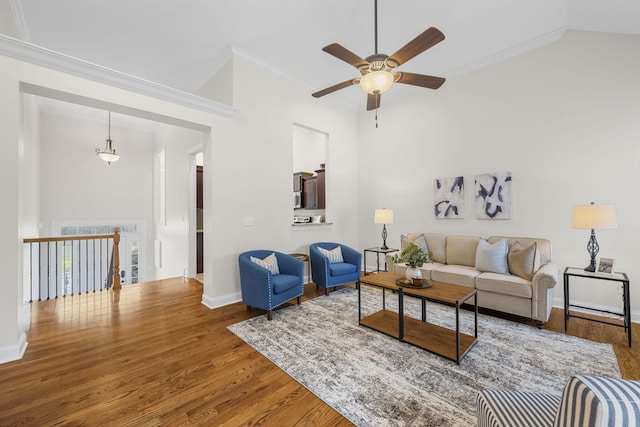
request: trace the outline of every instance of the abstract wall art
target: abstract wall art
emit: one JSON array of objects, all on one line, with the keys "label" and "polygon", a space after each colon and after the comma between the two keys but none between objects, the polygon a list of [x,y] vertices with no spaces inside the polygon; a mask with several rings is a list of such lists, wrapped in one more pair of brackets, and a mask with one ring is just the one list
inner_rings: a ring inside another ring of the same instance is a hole
[{"label": "abstract wall art", "polygon": [[465,209],[464,202],[464,178],[461,176],[458,177],[440,178],[435,178],[434,199],[435,218],[464,218]]},{"label": "abstract wall art", "polygon": [[512,196],[511,193],[511,185],[512,179],[511,172],[502,172],[498,173],[492,173],[475,176],[476,219],[511,219],[512,214],[511,205]]}]

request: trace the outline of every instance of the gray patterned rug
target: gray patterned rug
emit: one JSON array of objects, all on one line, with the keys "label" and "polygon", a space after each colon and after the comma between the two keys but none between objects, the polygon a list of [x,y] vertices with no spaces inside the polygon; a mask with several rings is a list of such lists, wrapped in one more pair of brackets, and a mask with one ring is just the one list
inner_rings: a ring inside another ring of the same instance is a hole
[{"label": "gray patterned rug", "polygon": [[[565,383],[571,374],[601,375],[620,378],[617,361],[611,345],[598,343],[480,314],[478,320],[478,342],[459,364],[358,325],[357,292],[354,288],[345,288],[331,294],[278,310],[271,321],[261,316],[233,325],[229,329],[357,426],[470,426],[476,424],[475,409],[477,392],[482,389],[502,389],[540,392],[561,395]],[[428,303],[428,321],[455,329],[454,308]],[[381,309],[381,291],[363,286],[363,316]],[[405,298],[406,314],[420,318],[420,305],[417,299]],[[461,329],[472,335],[473,313],[462,310]],[[397,297],[387,293],[387,309],[397,309]]]}]

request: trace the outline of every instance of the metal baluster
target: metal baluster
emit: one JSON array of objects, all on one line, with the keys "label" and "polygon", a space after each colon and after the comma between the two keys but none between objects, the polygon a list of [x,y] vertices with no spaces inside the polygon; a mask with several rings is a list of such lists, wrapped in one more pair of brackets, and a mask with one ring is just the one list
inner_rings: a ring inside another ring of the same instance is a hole
[{"label": "metal baluster", "polygon": [[50,242],[47,242],[47,261],[46,259],[47,271],[46,286],[47,290],[47,300],[51,299],[50,298]]},{"label": "metal baluster", "polygon": [[85,284],[86,288],[86,292],[84,293],[88,293],[89,277],[89,269],[88,248],[88,244],[89,240],[85,240],[85,262],[86,278],[86,282]]},{"label": "metal baluster", "polygon": [[100,273],[99,277],[100,281],[100,291],[102,291],[104,287],[103,284],[104,283],[102,277],[103,279],[103,253],[104,239],[101,239],[100,242]]},{"label": "metal baluster", "polygon": [[74,295],[75,287],[75,281],[74,266],[73,268],[74,262],[74,257],[75,253],[74,248],[74,242],[72,239],[71,244],[71,293],[72,297]]},{"label": "metal baluster", "polygon": [[93,291],[95,294],[96,288],[96,242],[94,239],[93,244],[93,276],[92,285]]},{"label": "metal baluster", "polygon": [[29,248],[30,252],[29,256],[30,260],[29,266],[30,265],[29,269],[30,279],[30,302],[34,301],[33,300],[33,243],[29,243]]},{"label": "metal baluster", "polygon": [[56,242],[55,263],[55,298],[58,298],[58,294],[59,274],[59,259],[58,255],[59,251],[59,242]]}]

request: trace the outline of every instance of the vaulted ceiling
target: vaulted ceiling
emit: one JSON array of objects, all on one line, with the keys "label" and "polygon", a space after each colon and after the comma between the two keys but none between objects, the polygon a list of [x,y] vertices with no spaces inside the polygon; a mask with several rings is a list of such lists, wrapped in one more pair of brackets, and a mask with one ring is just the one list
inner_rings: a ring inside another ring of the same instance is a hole
[{"label": "vaulted ceiling", "polygon": [[[103,66],[184,91],[195,92],[233,52],[305,85],[311,93],[358,75],[354,68],[323,52],[321,47],[337,42],[364,58],[374,52],[374,29],[373,0],[110,0],[0,0],[0,33]],[[556,40],[567,29],[636,34],[640,35],[640,3],[636,0],[448,0],[379,0],[379,52],[391,54],[428,27],[437,27],[447,36],[444,41],[402,66],[401,70],[450,78],[468,71]],[[365,94],[356,86],[326,96],[360,110],[365,108]],[[395,97],[420,89],[400,85],[391,91]]]}]

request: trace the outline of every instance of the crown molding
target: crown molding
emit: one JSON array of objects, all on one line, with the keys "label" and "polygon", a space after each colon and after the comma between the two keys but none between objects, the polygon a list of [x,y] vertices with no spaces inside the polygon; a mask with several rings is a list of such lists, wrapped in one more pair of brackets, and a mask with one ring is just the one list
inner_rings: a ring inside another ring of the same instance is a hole
[{"label": "crown molding", "polygon": [[539,36],[528,40],[519,44],[474,61],[454,69],[447,73],[447,78],[456,77],[482,68],[497,63],[526,52],[546,45],[558,41],[564,34],[567,29],[566,25]]},{"label": "crown molding", "polygon": [[[227,62],[233,59],[241,59],[261,70],[278,76],[292,83],[302,87],[308,90],[310,95],[315,89],[309,83],[293,76],[287,73],[273,65],[260,60],[243,50],[232,44],[231,44],[217,57],[208,65],[205,69],[189,86],[189,91],[196,92],[201,89],[204,85],[214,77]],[[352,111],[357,111],[356,107],[339,99],[333,99],[332,102]]]},{"label": "crown molding", "polygon": [[0,34],[0,54],[31,63],[91,80],[177,104],[229,118],[235,117],[239,113],[237,109],[215,101],[136,77],[35,45]]},{"label": "crown molding", "polygon": [[10,0],[10,5],[14,19],[18,34],[21,40],[30,41],[29,35],[24,17],[22,6],[20,0]]},{"label": "crown molding", "polygon": [[223,51],[222,53],[215,58],[207,65],[202,73],[193,80],[187,89],[189,92],[196,93],[218,73],[229,61],[233,59],[233,50],[230,44]]}]

